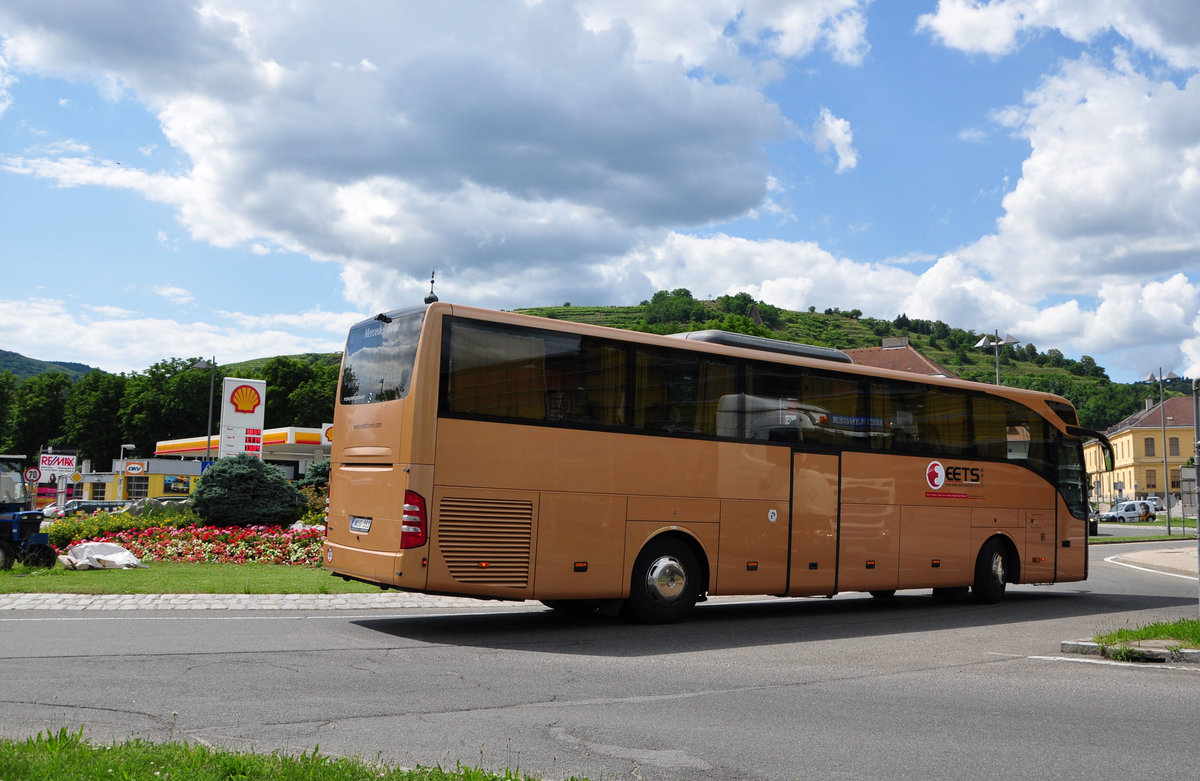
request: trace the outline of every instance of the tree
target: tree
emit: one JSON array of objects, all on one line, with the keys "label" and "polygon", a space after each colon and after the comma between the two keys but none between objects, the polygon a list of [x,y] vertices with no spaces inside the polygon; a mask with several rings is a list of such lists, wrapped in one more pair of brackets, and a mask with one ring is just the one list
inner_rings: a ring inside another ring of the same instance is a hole
[{"label": "tree", "polygon": [[651,324],[660,323],[687,323],[695,321],[700,322],[705,316],[705,309],[703,304],[695,300],[690,291],[684,288],[680,288],[669,292],[665,291],[657,291],[648,302],[644,302],[646,321]]},{"label": "tree", "polygon": [[14,425],[10,439],[12,449],[31,458],[45,445],[59,444],[63,424],[65,400],[71,385],[69,376],[62,372],[51,372],[30,377],[20,384],[15,394],[13,408]]},{"label": "tree", "polygon": [[[173,358],[156,363],[143,373],[135,373],[127,379],[119,411],[120,424],[126,440],[136,445],[140,452],[153,452],[157,441],[197,436],[197,432],[205,432],[210,406],[215,400],[209,396],[210,372],[192,367],[200,359],[181,359]],[[221,388],[221,371],[217,369],[213,393],[219,393]]]},{"label": "tree", "polygon": [[335,366],[313,366],[313,377],[303,382],[288,394],[288,402],[294,417],[291,425],[316,428],[332,422],[336,398],[339,368]]},{"label": "tree", "polygon": [[287,524],[299,519],[306,501],[301,492],[288,481],[278,469],[248,454],[243,453],[218,460],[201,475],[193,495],[193,510],[208,522],[217,526],[264,524]]},{"label": "tree", "polygon": [[10,444],[11,438],[14,431],[13,410],[17,388],[20,384],[17,376],[10,371],[4,370],[0,375],[0,452],[8,453],[15,449]]},{"label": "tree", "polygon": [[265,421],[265,428],[277,428],[298,425],[295,421],[296,417],[290,399],[290,394],[304,383],[313,379],[314,373],[311,366],[286,355],[270,359],[263,367],[259,375],[267,382]]},{"label": "tree", "polygon": [[74,383],[66,397],[62,433],[62,440],[65,445],[76,447],[79,457],[92,460],[95,467],[102,460],[112,459],[117,452],[122,441],[122,430],[114,424],[119,418],[121,401],[125,391],[126,377],[102,372],[97,370],[85,375]]}]

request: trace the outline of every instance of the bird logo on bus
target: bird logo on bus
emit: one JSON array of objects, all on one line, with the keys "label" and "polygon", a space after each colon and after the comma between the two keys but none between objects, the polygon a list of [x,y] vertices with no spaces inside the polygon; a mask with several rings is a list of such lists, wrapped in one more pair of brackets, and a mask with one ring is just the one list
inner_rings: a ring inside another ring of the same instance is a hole
[{"label": "bird logo on bus", "polygon": [[925,474],[928,486],[935,490],[941,489],[944,485],[946,481],[946,471],[943,465],[938,461],[931,461],[928,466]]}]

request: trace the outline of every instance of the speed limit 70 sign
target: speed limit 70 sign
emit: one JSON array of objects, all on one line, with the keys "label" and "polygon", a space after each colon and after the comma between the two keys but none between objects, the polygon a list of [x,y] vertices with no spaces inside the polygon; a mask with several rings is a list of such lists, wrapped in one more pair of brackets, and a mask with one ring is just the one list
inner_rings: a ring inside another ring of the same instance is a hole
[{"label": "speed limit 70 sign", "polygon": [[24,472],[24,477],[27,482],[36,483],[40,481],[41,475],[40,469],[36,467],[29,467]]}]

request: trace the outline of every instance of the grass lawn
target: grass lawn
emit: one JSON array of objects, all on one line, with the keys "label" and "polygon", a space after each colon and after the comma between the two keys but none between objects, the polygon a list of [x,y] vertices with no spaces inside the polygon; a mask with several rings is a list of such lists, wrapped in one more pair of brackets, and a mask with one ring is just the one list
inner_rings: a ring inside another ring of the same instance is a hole
[{"label": "grass lawn", "polygon": [[194,593],[199,594],[307,594],[378,593],[378,587],[334,577],[328,571],[299,566],[256,564],[178,563],[151,561],[142,569],[68,570],[58,565],[51,569],[30,568],[18,563],[9,571],[0,571],[0,593],[150,594]]},{"label": "grass lawn", "polygon": [[1177,641],[1180,647],[1191,648],[1200,648],[1200,619],[1181,619],[1176,621],[1166,622],[1157,622],[1134,628],[1121,629],[1095,636],[1094,642],[1106,645],[1115,645],[1150,640]]},{"label": "grass lawn", "polygon": [[58,781],[90,781],[94,779],[186,779],[190,781],[227,781],[231,779],[267,779],[287,781],[366,781],[371,778],[392,781],[528,781],[531,777],[507,771],[501,775],[482,770],[460,767],[446,771],[439,768],[402,769],[350,759],[323,756],[315,749],[297,756],[226,751],[201,745],[178,743],[156,744],[137,739],[115,745],[94,745],[82,738],[82,730],[70,733],[64,728],[57,733],[43,733],[27,740],[0,740],[0,779],[54,779]]}]

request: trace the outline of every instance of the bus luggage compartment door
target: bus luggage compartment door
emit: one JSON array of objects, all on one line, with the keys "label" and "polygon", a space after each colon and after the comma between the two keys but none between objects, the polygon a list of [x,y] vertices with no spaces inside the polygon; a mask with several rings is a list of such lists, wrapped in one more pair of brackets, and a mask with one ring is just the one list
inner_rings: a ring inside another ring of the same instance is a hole
[{"label": "bus luggage compartment door", "polygon": [[539,507],[538,494],[534,492],[435,486],[428,582],[428,591],[518,599],[530,598],[533,593],[533,560]]},{"label": "bus luggage compartment door", "polygon": [[794,452],[793,459],[789,580],[787,595],[792,596],[832,595],[837,587],[837,560],[840,457],[833,455],[822,455]]}]

